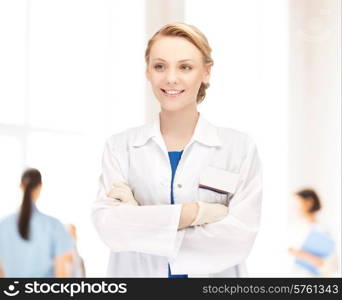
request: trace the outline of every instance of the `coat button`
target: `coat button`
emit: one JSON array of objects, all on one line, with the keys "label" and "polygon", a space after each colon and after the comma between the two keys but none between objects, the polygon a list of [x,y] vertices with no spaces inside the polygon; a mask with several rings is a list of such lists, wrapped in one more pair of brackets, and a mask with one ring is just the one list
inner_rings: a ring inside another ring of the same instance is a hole
[{"label": "coat button", "polygon": [[177,184],[178,189],[179,188],[182,188],[182,184]]}]

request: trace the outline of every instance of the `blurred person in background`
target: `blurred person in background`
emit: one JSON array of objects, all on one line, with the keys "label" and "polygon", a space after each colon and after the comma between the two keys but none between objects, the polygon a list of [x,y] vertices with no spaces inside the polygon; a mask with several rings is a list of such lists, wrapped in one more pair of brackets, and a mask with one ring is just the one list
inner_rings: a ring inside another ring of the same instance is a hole
[{"label": "blurred person in background", "polygon": [[337,265],[336,256],[334,251],[335,243],[328,231],[319,220],[318,214],[321,209],[321,202],[316,192],[312,189],[304,189],[295,193],[294,197],[297,211],[298,221],[295,226],[291,235],[292,245],[288,250],[290,255],[294,258],[294,265],[291,271],[291,274],[296,277],[327,277],[334,276],[337,271]]},{"label": "blurred person in background", "polygon": [[69,259],[69,271],[70,277],[77,278],[84,277],[86,276],[84,262],[81,256],[79,255],[77,245],[77,233],[76,226],[73,224],[69,224],[65,226],[70,235],[73,241],[74,247],[74,248],[71,253]]},{"label": "blurred person in background", "polygon": [[36,206],[36,202],[40,195],[42,184],[42,180],[40,172],[36,169],[27,169],[22,175],[20,188],[23,190],[23,200],[19,211],[4,218],[0,222],[0,274],[4,277],[69,277],[67,270],[67,266],[68,258],[73,248],[73,243],[68,233],[60,221],[50,216],[41,213]]}]

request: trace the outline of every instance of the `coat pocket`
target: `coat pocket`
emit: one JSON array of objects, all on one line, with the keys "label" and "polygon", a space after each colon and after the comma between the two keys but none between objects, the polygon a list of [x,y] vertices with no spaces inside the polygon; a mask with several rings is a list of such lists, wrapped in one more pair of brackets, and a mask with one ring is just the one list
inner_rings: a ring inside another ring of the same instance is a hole
[{"label": "coat pocket", "polygon": [[228,205],[230,199],[235,192],[238,181],[239,175],[235,173],[213,167],[207,167],[201,172],[199,180],[199,201],[218,203],[224,204]]}]

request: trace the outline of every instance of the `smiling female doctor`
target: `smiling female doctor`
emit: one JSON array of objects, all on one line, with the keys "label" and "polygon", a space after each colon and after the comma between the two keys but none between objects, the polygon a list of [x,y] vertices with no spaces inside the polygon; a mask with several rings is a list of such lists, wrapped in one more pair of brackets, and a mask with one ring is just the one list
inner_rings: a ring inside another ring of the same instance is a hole
[{"label": "smiling female doctor", "polygon": [[111,251],[108,272],[109,277],[237,277],[246,276],[244,262],[251,249],[258,231],[261,205],[261,166],[256,147],[251,138],[245,134],[232,129],[216,127],[208,122],[197,110],[197,105],[204,99],[212,64],[211,49],[205,36],[196,27],[182,23],[167,24],[153,35],[148,44],[145,54],[146,64],[146,75],[161,106],[161,111],[154,122],[113,135],[106,143],[103,159],[103,167],[98,196],[93,206],[93,221],[101,238]]}]

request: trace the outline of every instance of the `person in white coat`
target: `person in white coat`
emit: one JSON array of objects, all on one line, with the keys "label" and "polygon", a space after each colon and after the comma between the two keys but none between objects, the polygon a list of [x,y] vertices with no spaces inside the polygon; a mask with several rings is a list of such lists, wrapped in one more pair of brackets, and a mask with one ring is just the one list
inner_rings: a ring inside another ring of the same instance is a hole
[{"label": "person in white coat", "polygon": [[246,276],[245,261],[252,248],[259,227],[262,195],[261,164],[255,143],[247,134],[232,129],[217,127],[208,122],[196,108],[205,97],[205,91],[209,86],[209,80],[212,66],[211,49],[205,36],[196,27],[183,23],[173,23],[164,26],[149,40],[145,54],[147,78],[162,109],[154,121],[143,126],[128,129],[109,138],[105,146],[98,196],[93,206],[92,215],[94,224],[100,237],[111,251],[107,275],[111,277],[239,277]]}]

